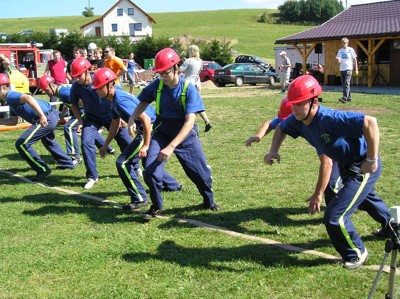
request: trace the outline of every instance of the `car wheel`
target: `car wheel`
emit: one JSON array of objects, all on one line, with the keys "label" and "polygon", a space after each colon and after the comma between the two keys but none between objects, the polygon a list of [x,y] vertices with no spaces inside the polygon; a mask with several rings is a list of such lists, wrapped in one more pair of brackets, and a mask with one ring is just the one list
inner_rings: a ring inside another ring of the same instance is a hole
[{"label": "car wheel", "polygon": [[269,85],[271,86],[275,85],[275,81],[276,81],[274,76],[270,76],[269,79]]},{"label": "car wheel", "polygon": [[215,84],[219,87],[224,87],[225,85],[225,83],[219,83],[219,82]]},{"label": "car wheel", "polygon": [[238,87],[242,86],[243,84],[243,78],[241,77],[236,77],[235,81],[235,85]]}]

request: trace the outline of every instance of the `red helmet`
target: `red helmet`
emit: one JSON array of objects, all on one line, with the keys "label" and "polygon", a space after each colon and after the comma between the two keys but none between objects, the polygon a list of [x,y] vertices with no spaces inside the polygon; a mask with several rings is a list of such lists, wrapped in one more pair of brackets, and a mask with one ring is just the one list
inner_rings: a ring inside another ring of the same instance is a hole
[{"label": "red helmet", "polygon": [[313,76],[309,75],[303,75],[293,80],[289,87],[287,97],[289,101],[293,104],[299,103],[319,96],[323,92],[321,87],[317,80]]},{"label": "red helmet", "polygon": [[40,78],[39,83],[39,88],[42,90],[46,89],[47,87],[50,83],[55,81],[55,79],[49,75],[44,75]]},{"label": "red helmet", "polygon": [[92,89],[96,89],[101,87],[112,81],[116,80],[117,78],[116,74],[110,69],[106,67],[99,69],[95,74],[93,80],[94,82],[92,86]]},{"label": "red helmet", "polygon": [[78,77],[88,69],[91,67],[91,64],[86,58],[82,57],[78,57],[72,62],[71,67],[71,77]]},{"label": "red helmet", "polygon": [[161,72],[166,70],[179,63],[180,59],[178,55],[173,49],[169,48],[166,48],[160,51],[159,51],[155,57],[155,66],[152,70],[156,72]]},{"label": "red helmet", "polygon": [[0,73],[0,85],[10,84],[10,80],[8,76],[6,74],[2,73]]},{"label": "red helmet", "polygon": [[279,111],[277,117],[283,120],[287,118],[292,112],[292,102],[289,101],[286,95],[282,100],[281,103]]}]

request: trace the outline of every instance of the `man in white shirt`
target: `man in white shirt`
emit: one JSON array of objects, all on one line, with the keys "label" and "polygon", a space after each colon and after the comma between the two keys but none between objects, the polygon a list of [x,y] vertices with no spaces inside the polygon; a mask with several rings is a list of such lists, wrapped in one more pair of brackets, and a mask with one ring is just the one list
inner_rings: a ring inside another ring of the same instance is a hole
[{"label": "man in white shirt", "polygon": [[344,37],[341,41],[343,46],[339,50],[337,54],[336,59],[340,65],[340,75],[343,88],[343,97],[338,100],[343,103],[350,102],[351,100],[350,86],[351,78],[353,70],[353,61],[354,63],[354,67],[356,75],[358,75],[358,69],[357,56],[353,48],[348,46],[349,40]]}]

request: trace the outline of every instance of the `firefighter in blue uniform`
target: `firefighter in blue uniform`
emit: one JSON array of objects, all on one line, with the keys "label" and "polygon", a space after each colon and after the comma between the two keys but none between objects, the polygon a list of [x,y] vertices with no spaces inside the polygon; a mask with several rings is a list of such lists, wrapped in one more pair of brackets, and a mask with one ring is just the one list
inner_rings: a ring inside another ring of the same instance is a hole
[{"label": "firefighter in blue uniform", "polygon": [[288,98],[292,105],[293,113],[276,128],[269,153],[264,157],[264,161],[271,165],[276,158],[279,163],[280,159],[278,151],[286,135],[296,138],[300,136],[307,140],[316,150],[320,160],[320,174],[314,194],[309,198],[309,213],[320,212],[323,192],[328,183],[332,166],[332,160],[337,162],[343,185],[326,207],[324,218],[324,223],[330,238],[335,248],[343,259],[345,269],[357,269],[367,260],[368,253],[351,220],[351,216],[357,209],[366,211],[374,220],[380,223],[383,229],[387,228],[390,219],[388,207],[374,191],[375,185],[381,174],[381,161],[378,153],[379,143],[379,129],[375,118],[361,113],[332,110],[319,105],[318,97],[322,92],[322,88],[313,76],[307,75],[296,78],[290,85],[288,92]]},{"label": "firefighter in blue uniform", "polygon": [[160,214],[163,207],[162,190],[162,178],[166,161],[174,152],[185,172],[198,189],[203,199],[203,208],[213,210],[221,209],[214,201],[211,172],[207,165],[200,141],[197,135],[196,115],[205,110],[201,97],[196,88],[183,78],[178,75],[179,71],[178,64],[180,60],[176,52],[170,48],[165,48],[156,55],[154,71],[159,73],[160,77],[144,88],[138,97],[140,102],[129,120],[128,127],[135,126],[134,121],[155,100],[157,117],[153,126],[154,130],[147,156],[145,163],[144,179],[149,188],[152,205],[149,211],[145,213],[144,218],[148,220]]},{"label": "firefighter in blue uniform", "polygon": [[[123,206],[123,209],[132,210],[145,206],[148,202],[147,194],[139,178],[134,170],[140,159],[145,159],[150,142],[152,128],[152,124],[155,119],[155,110],[152,106],[148,106],[144,112],[138,117],[139,119],[136,123],[136,132],[129,132],[134,136],[133,140],[117,159],[116,166],[120,177],[128,191],[131,198],[131,203]],[[113,118],[120,118],[128,123],[129,119],[139,102],[137,98],[133,95],[116,88],[115,80],[118,78],[113,71],[108,68],[101,68],[94,76],[94,82],[92,88],[96,90],[100,97],[106,99],[111,102],[112,108]],[[168,191],[179,191],[182,187],[176,180],[165,171],[163,178],[163,190]],[[109,134],[105,142],[106,146],[112,140],[113,136]]]},{"label": "firefighter in blue uniform", "polygon": [[[70,92],[70,100],[72,104],[72,110],[74,115],[78,121],[78,132],[82,131],[82,152],[86,170],[86,175],[87,181],[84,188],[89,189],[99,182],[99,178],[96,166],[96,154],[95,141],[98,135],[99,129],[104,126],[114,136],[117,143],[120,148],[121,152],[131,143],[132,139],[129,135],[128,130],[121,125],[120,119],[112,119],[110,102],[99,97],[95,90],[91,89],[93,82],[89,69],[92,66],[86,58],[80,57],[74,60],[71,66],[71,75],[75,80],[72,85]],[[84,107],[84,118],[81,117],[79,101],[81,99]]]},{"label": "firefighter in blue uniform", "polygon": [[[44,93],[50,97],[56,97],[64,103],[63,113],[65,109],[71,109],[72,105],[69,98],[70,94],[71,85],[67,84],[63,84],[59,85],[56,84],[54,78],[49,75],[43,75],[40,79],[39,83],[39,87]],[[72,115],[68,121],[64,125],[64,134],[66,146],[67,155],[72,159],[74,164],[76,165],[81,163],[79,141],[78,132],[77,134],[78,120]],[[100,149],[104,145],[105,141],[104,137],[99,133],[95,140],[95,145]],[[107,148],[107,152],[112,154],[116,151],[110,146]],[[81,117],[84,117],[84,112],[82,107],[81,111]]]},{"label": "firefighter in blue uniform", "polygon": [[58,124],[59,119],[58,112],[48,102],[37,99],[28,94],[24,94],[10,90],[10,79],[4,74],[0,74],[0,98],[2,102],[7,102],[10,109],[10,119],[1,119],[0,124],[5,125],[16,125],[19,117],[32,124],[16,141],[16,147],[22,158],[26,160],[33,170],[37,173],[31,180],[40,180],[47,176],[51,173],[51,169],[42,159],[32,146],[34,144],[40,140],[45,147],[51,154],[58,164],[57,169],[73,169],[74,165],[72,161],[55,140],[55,129]]}]

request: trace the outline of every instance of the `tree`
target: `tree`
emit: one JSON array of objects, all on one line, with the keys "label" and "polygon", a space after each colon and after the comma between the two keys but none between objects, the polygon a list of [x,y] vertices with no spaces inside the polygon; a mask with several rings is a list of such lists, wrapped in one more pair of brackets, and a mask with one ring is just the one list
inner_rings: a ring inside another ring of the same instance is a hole
[{"label": "tree", "polygon": [[85,9],[82,13],[83,16],[86,17],[93,17],[94,15],[94,8],[90,6],[90,0],[88,0],[88,7],[85,7]]},{"label": "tree", "polygon": [[278,15],[279,17],[279,22],[284,23],[314,24],[320,24],[325,22],[339,13],[344,10],[342,2],[339,0],[288,0],[278,7],[279,11]]}]

